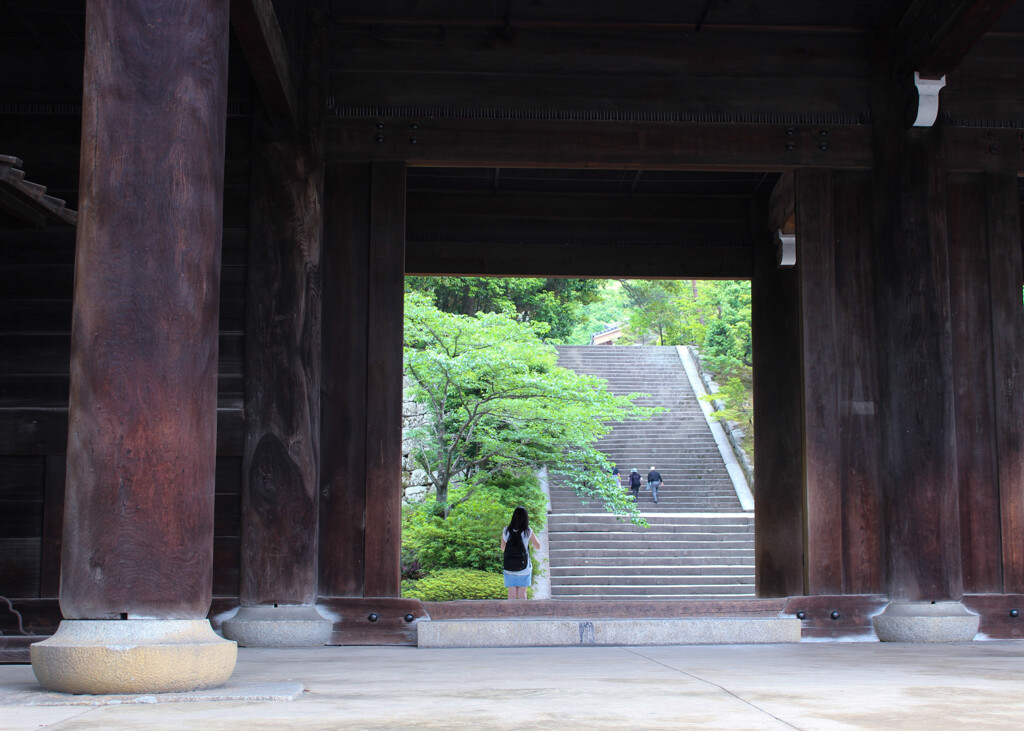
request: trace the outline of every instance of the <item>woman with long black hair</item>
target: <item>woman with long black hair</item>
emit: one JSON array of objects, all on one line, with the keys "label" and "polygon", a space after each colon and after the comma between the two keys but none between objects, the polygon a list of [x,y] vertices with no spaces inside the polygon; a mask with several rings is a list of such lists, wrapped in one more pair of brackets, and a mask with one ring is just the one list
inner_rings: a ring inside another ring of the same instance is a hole
[{"label": "woman with long black hair", "polygon": [[529,518],[526,508],[520,505],[513,512],[509,525],[503,529],[500,545],[504,555],[504,583],[508,590],[508,599],[526,599],[528,589],[532,580],[532,565],[529,554],[529,546],[540,548],[539,540],[529,526]]}]

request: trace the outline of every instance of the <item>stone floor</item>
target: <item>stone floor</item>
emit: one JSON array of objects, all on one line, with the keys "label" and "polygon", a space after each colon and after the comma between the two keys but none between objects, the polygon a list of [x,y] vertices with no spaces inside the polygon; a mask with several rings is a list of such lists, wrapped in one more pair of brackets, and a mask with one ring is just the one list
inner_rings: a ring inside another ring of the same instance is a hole
[{"label": "stone floor", "polygon": [[[62,729],[499,729],[551,728],[558,729],[939,729],[952,728],[1017,729],[1024,727],[1024,640],[946,645],[859,643],[813,643],[765,645],[486,649],[423,649],[407,647],[354,647],[295,650],[241,649],[231,687],[235,697],[249,687],[257,698],[269,687],[301,684],[305,690],[294,700],[203,700],[159,702],[153,697],[119,697],[116,705],[30,705],[46,701],[28,666],[0,666],[0,730],[47,728]],[[98,701],[71,697],[74,703]]]}]

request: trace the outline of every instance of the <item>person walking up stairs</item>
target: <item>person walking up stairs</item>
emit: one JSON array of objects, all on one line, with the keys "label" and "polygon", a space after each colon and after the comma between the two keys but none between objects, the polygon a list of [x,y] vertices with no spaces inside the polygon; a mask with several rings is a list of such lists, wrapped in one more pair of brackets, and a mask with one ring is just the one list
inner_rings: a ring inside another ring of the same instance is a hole
[{"label": "person walking up stairs", "polygon": [[659,483],[650,501],[642,500],[640,510],[651,526],[646,529],[618,521],[599,506],[585,505],[571,489],[551,484],[552,513],[549,517],[550,573],[553,598],[697,598],[753,596],[753,513],[743,511],[726,468],[675,347],[563,346],[559,348],[559,366],[606,379],[613,394],[647,393],[640,403],[665,407],[666,411],[645,422],[616,423],[597,445],[622,471],[629,470],[631,491],[641,465],[651,465],[646,484]]}]

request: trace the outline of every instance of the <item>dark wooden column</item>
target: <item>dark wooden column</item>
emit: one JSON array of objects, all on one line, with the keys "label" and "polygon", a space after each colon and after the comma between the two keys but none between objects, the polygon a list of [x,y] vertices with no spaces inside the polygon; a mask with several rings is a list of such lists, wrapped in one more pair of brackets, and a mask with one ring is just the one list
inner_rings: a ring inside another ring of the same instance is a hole
[{"label": "dark wooden column", "polygon": [[962,593],[960,538],[956,483],[956,456],[946,208],[946,182],[938,128],[906,128],[899,101],[891,96],[884,106],[875,105],[881,112],[876,131],[876,168],[874,180],[874,270],[880,387],[879,418],[882,460],[880,474],[885,504],[889,596],[900,602],[958,600]]},{"label": "dark wooden column", "polygon": [[218,307],[228,47],[228,3],[224,0],[198,0],[170,5],[134,0],[114,3],[95,0],[86,4],[86,47],[80,191],[81,200],[76,257],[66,498],[60,603],[66,618],[204,618],[211,601],[216,420]]},{"label": "dark wooden column", "polygon": [[320,557],[321,595],[339,597],[397,597],[400,592],[400,508],[402,358],[405,192],[405,167],[402,163],[329,165],[325,185],[324,294]]},{"label": "dark wooden column", "polygon": [[244,607],[265,604],[314,604],[317,596],[320,376],[320,251],[321,247],[323,163],[315,142],[261,115],[255,124],[250,199],[250,234],[247,281],[246,356],[246,437],[244,459],[240,601]]},{"label": "dark wooden column", "polygon": [[752,329],[754,364],[754,399],[755,421],[773,426],[755,430],[755,555],[756,589],[758,597],[784,597],[804,594],[803,550],[804,546],[801,464],[802,427],[800,406],[799,319],[796,269],[778,267],[776,250],[772,240],[773,230],[782,223],[777,221],[770,225],[767,208],[763,202],[755,210],[754,220],[755,252],[755,271],[752,283]]},{"label": "dark wooden column", "polygon": [[870,252],[870,219],[862,214],[870,208],[870,180],[865,174],[803,169],[794,173],[795,204],[800,292],[805,501],[806,507],[807,592],[811,595],[873,593],[884,589],[881,501],[877,478],[878,468],[876,352]]}]

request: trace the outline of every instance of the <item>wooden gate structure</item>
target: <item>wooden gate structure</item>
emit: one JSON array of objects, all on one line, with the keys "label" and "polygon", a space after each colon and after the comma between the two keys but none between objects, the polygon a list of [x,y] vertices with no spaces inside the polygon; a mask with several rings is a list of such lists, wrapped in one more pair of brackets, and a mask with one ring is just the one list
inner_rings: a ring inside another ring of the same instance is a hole
[{"label": "wooden gate structure", "polygon": [[[424,608],[400,597],[401,346],[403,274],[752,279],[755,360],[757,593],[796,606],[859,617],[888,603],[961,602],[978,614],[989,637],[1020,637],[1024,594],[1024,325],[1021,212],[1024,166],[1024,2],[1009,0],[776,0],[500,1],[282,0],[51,0],[0,3],[0,527],[0,590],[41,634],[64,619],[203,618],[238,606],[325,606],[337,615],[332,642],[392,642]],[[795,266],[779,266],[782,239],[794,236]],[[945,81],[937,98],[914,79]],[[14,621],[0,610],[5,637]]]}]

